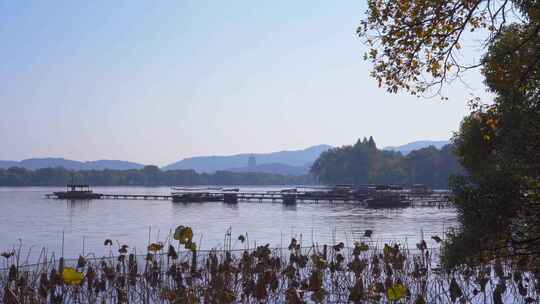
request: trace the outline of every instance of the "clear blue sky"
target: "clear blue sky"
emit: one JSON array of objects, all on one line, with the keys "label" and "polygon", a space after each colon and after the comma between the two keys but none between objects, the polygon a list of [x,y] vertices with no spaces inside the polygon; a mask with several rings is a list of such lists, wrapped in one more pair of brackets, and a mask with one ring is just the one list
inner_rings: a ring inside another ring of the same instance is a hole
[{"label": "clear blue sky", "polygon": [[316,144],[342,145],[352,143],[359,137],[373,135],[379,146],[396,145],[422,139],[448,139],[467,111],[466,103],[470,93],[482,94],[483,88],[478,76],[472,76],[470,83],[472,91],[456,84],[449,92],[450,101],[418,99],[404,94],[392,95],[377,87],[375,81],[369,77],[370,64],[361,58],[366,48],[354,33],[365,11],[365,1],[43,1],[0,1],[0,109],[0,159],[19,160],[24,158],[54,156],[81,160],[118,159],[162,165],[190,156],[259,152],[302,148]]}]

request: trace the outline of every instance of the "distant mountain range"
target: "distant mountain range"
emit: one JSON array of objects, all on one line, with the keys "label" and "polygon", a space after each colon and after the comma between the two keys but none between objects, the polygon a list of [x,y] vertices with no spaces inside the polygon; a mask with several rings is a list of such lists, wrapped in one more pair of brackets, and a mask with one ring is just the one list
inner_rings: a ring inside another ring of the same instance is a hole
[{"label": "distant mountain range", "polygon": [[[199,172],[205,172],[209,173],[221,170],[225,170],[241,172],[264,172],[295,175],[308,173],[310,165],[320,156],[318,155],[332,147],[328,145],[317,145],[301,150],[284,151],[269,153],[247,153],[228,156],[203,156],[187,158],[163,167],[162,170],[193,169]],[[253,156],[257,165],[248,167],[248,159]]]},{"label": "distant mountain range", "polygon": [[[319,156],[323,152],[333,147],[328,145],[318,145],[300,150],[282,151],[270,153],[248,153],[225,156],[202,156],[186,158],[179,161],[162,167],[161,170],[193,169],[201,173],[212,173],[216,171],[251,172],[260,172],[289,175],[302,175],[308,173],[311,165]],[[53,167],[62,167],[69,170],[102,170],[106,169],[117,170],[142,169],[145,165],[137,163],[119,160],[78,161],[61,158],[33,158],[20,161],[0,161],[0,168],[19,167],[31,170]],[[412,151],[433,145],[439,149],[450,141],[416,141],[400,146],[390,146],[383,149],[398,151],[405,155]],[[253,156],[255,163],[248,166],[249,158]]]},{"label": "distant mountain range", "polygon": [[434,146],[439,149],[446,145],[450,143],[451,142],[447,140],[437,141],[430,141],[424,140],[426,141],[417,141],[398,146],[389,146],[384,148],[384,150],[389,150],[398,151],[402,153],[404,155],[406,155],[412,151],[431,146]]},{"label": "distant mountain range", "polygon": [[[179,161],[165,166],[160,169],[164,170],[193,169],[201,173],[211,173],[220,170],[238,172],[261,172],[288,175],[302,175],[308,173],[311,165],[319,156],[322,152],[327,150],[332,147],[328,145],[317,145],[303,150],[285,151],[270,153],[249,153],[226,156],[204,156],[188,158]],[[106,169],[117,170],[140,169],[145,166],[142,164],[118,160],[108,160],[88,161],[84,162],[60,158],[33,158],[20,161],[0,161],[0,168],[20,167],[30,170],[34,170],[52,167],[62,167],[69,170],[101,170]],[[248,166],[248,160],[252,155],[255,160],[255,165]]]},{"label": "distant mountain range", "polygon": [[0,168],[21,167],[26,169],[33,170],[51,167],[62,167],[69,170],[102,170],[107,169],[118,170],[139,169],[144,167],[144,165],[132,162],[117,160],[107,160],[87,161],[85,162],[72,160],[61,158],[34,158],[30,159],[26,159],[21,161],[0,161]]}]

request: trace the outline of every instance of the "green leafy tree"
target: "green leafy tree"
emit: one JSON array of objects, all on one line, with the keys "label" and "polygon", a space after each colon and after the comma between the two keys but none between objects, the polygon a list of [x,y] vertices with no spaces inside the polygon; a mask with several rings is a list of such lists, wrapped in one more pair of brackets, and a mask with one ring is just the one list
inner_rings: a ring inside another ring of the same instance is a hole
[{"label": "green leafy tree", "polygon": [[[457,78],[468,69],[480,67],[488,90],[495,94],[493,102],[485,106],[476,99],[471,102],[472,113],[464,119],[453,140],[457,158],[466,170],[466,174],[451,181],[461,225],[460,229],[452,233],[446,248],[445,260],[449,265],[497,256],[530,257],[530,262],[539,264],[540,248],[540,133],[540,3],[536,1],[513,0],[505,1],[476,0],[424,1],[416,0],[394,1],[369,0],[367,16],[357,31],[371,47],[365,58],[373,62],[372,76],[391,92],[406,90],[413,94],[424,94],[432,89],[440,90],[445,83]],[[478,62],[463,62],[467,59],[458,55],[471,31],[486,52]],[[425,164],[411,159],[411,168],[422,168]]]},{"label": "green leafy tree", "polygon": [[[469,173],[468,177],[453,181],[458,209],[463,226],[462,234],[454,234],[454,241],[449,247],[476,249],[474,255],[469,252],[468,256],[477,256],[484,257],[489,254],[511,256],[528,256],[537,264],[540,253],[540,208],[539,204],[540,182],[540,106],[538,92],[538,65],[533,58],[540,58],[540,38],[531,39],[530,27],[515,24],[504,28],[486,54],[487,58],[498,58],[498,60],[488,59],[483,71],[489,89],[497,95],[491,106],[478,105],[471,115],[462,122],[460,130],[454,137],[458,157]],[[483,242],[473,242],[473,234],[482,232]],[[507,49],[517,49],[514,53],[508,54]]]},{"label": "green leafy tree", "polygon": [[96,186],[108,186],[127,185],[150,186],[160,185],[164,186],[177,185],[277,185],[310,184],[315,180],[309,176],[290,176],[266,173],[250,172],[235,172],[219,171],[213,174],[199,173],[193,170],[181,170],[161,171],[157,166],[147,166],[142,169],[122,170],[92,170],[72,171],[61,168],[47,168],[35,170],[30,170],[19,168],[0,169],[0,186],[64,186],[72,181],[72,177],[76,183],[86,183]]}]

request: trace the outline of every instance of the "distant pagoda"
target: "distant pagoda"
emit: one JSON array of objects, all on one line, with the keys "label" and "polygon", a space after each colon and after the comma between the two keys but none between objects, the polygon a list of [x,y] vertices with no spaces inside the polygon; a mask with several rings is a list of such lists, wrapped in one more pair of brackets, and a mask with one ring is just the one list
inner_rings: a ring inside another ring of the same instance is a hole
[{"label": "distant pagoda", "polygon": [[248,168],[255,168],[257,164],[256,165],[256,160],[254,156],[255,155],[250,155],[249,159],[248,160]]}]

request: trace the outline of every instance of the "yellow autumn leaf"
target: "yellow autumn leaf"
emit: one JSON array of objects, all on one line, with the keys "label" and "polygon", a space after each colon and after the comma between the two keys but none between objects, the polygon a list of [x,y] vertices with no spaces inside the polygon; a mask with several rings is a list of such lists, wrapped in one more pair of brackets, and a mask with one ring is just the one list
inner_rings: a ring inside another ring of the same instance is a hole
[{"label": "yellow autumn leaf", "polygon": [[397,301],[405,297],[407,292],[407,290],[405,286],[401,284],[394,284],[387,289],[387,296],[388,300],[393,301]]},{"label": "yellow autumn leaf", "polygon": [[84,278],[84,274],[81,272],[76,271],[74,268],[69,267],[65,267],[62,273],[63,279],[66,284],[71,285],[77,285],[81,283]]}]

